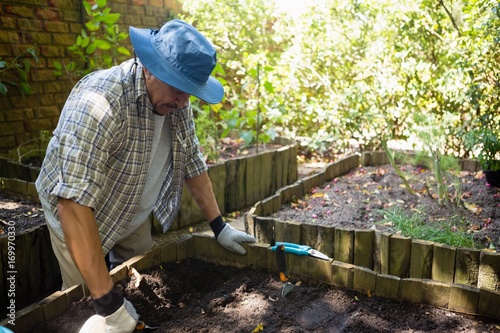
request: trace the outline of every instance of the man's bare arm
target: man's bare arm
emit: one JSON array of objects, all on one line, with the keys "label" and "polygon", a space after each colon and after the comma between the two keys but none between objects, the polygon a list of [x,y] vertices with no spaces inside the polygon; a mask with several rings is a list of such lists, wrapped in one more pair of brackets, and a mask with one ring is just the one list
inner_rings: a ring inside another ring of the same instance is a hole
[{"label": "man's bare arm", "polygon": [[98,230],[94,214],[91,208],[79,204],[71,200],[60,198],[58,202],[58,212],[60,217],[65,240],[67,246],[72,259],[82,275],[88,287],[92,297],[95,299],[107,294],[113,287],[113,283],[108,271],[102,249],[101,241]]}]

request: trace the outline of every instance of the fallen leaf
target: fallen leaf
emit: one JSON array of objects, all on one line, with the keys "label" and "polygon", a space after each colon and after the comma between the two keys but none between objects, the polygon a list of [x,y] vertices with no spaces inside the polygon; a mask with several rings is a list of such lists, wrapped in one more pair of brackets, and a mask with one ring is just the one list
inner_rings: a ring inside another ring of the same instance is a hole
[{"label": "fallen leaf", "polygon": [[482,208],[479,206],[475,204],[469,203],[465,201],[463,203],[466,209],[467,209],[473,213],[477,215],[481,213],[482,212]]},{"label": "fallen leaf", "polygon": [[324,197],[324,193],[320,192],[319,192],[312,194],[311,197],[314,198],[322,198]]},{"label": "fallen leaf", "polygon": [[259,323],[253,331],[252,329],[252,333],[256,333],[262,331],[263,331],[264,327],[262,323]]}]

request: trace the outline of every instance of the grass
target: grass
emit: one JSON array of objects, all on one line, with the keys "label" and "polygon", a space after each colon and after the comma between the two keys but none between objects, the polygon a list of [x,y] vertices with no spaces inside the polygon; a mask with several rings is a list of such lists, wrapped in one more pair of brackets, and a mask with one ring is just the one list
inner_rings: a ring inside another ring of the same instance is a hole
[{"label": "grass", "polygon": [[454,217],[449,221],[442,221],[426,222],[425,217],[420,209],[415,209],[412,214],[406,214],[401,207],[394,207],[396,208],[377,210],[384,218],[379,224],[387,223],[389,222],[392,226],[393,231],[399,232],[404,236],[416,239],[425,240],[452,246],[460,247],[473,248],[477,247],[472,234],[466,232],[464,228],[460,228],[461,222],[458,216]]}]

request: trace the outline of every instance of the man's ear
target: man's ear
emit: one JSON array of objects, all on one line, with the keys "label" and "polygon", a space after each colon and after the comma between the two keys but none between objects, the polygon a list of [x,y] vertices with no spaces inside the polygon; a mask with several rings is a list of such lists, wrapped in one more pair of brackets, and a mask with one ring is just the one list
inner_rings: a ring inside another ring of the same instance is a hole
[{"label": "man's ear", "polygon": [[150,79],[152,75],[151,72],[150,72],[144,67],[143,66],[143,71],[146,79]]}]

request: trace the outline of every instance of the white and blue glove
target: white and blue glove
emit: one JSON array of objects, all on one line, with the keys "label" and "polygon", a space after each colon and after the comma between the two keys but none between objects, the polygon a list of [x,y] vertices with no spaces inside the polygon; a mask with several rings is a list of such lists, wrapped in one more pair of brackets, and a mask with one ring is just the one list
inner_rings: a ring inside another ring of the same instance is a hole
[{"label": "white and blue glove", "polygon": [[219,216],[211,222],[210,221],[210,226],[215,236],[217,241],[225,248],[231,251],[239,254],[244,255],[246,252],[241,243],[252,243],[256,242],[256,238],[246,233],[233,228],[228,224],[223,221],[222,216]]},{"label": "white and blue glove", "polygon": [[135,330],[139,317],[133,305],[129,301],[125,299],[117,289],[114,288],[105,295],[97,299],[93,299],[92,303],[97,314],[89,318],[81,329],[79,333],[130,333]]}]

